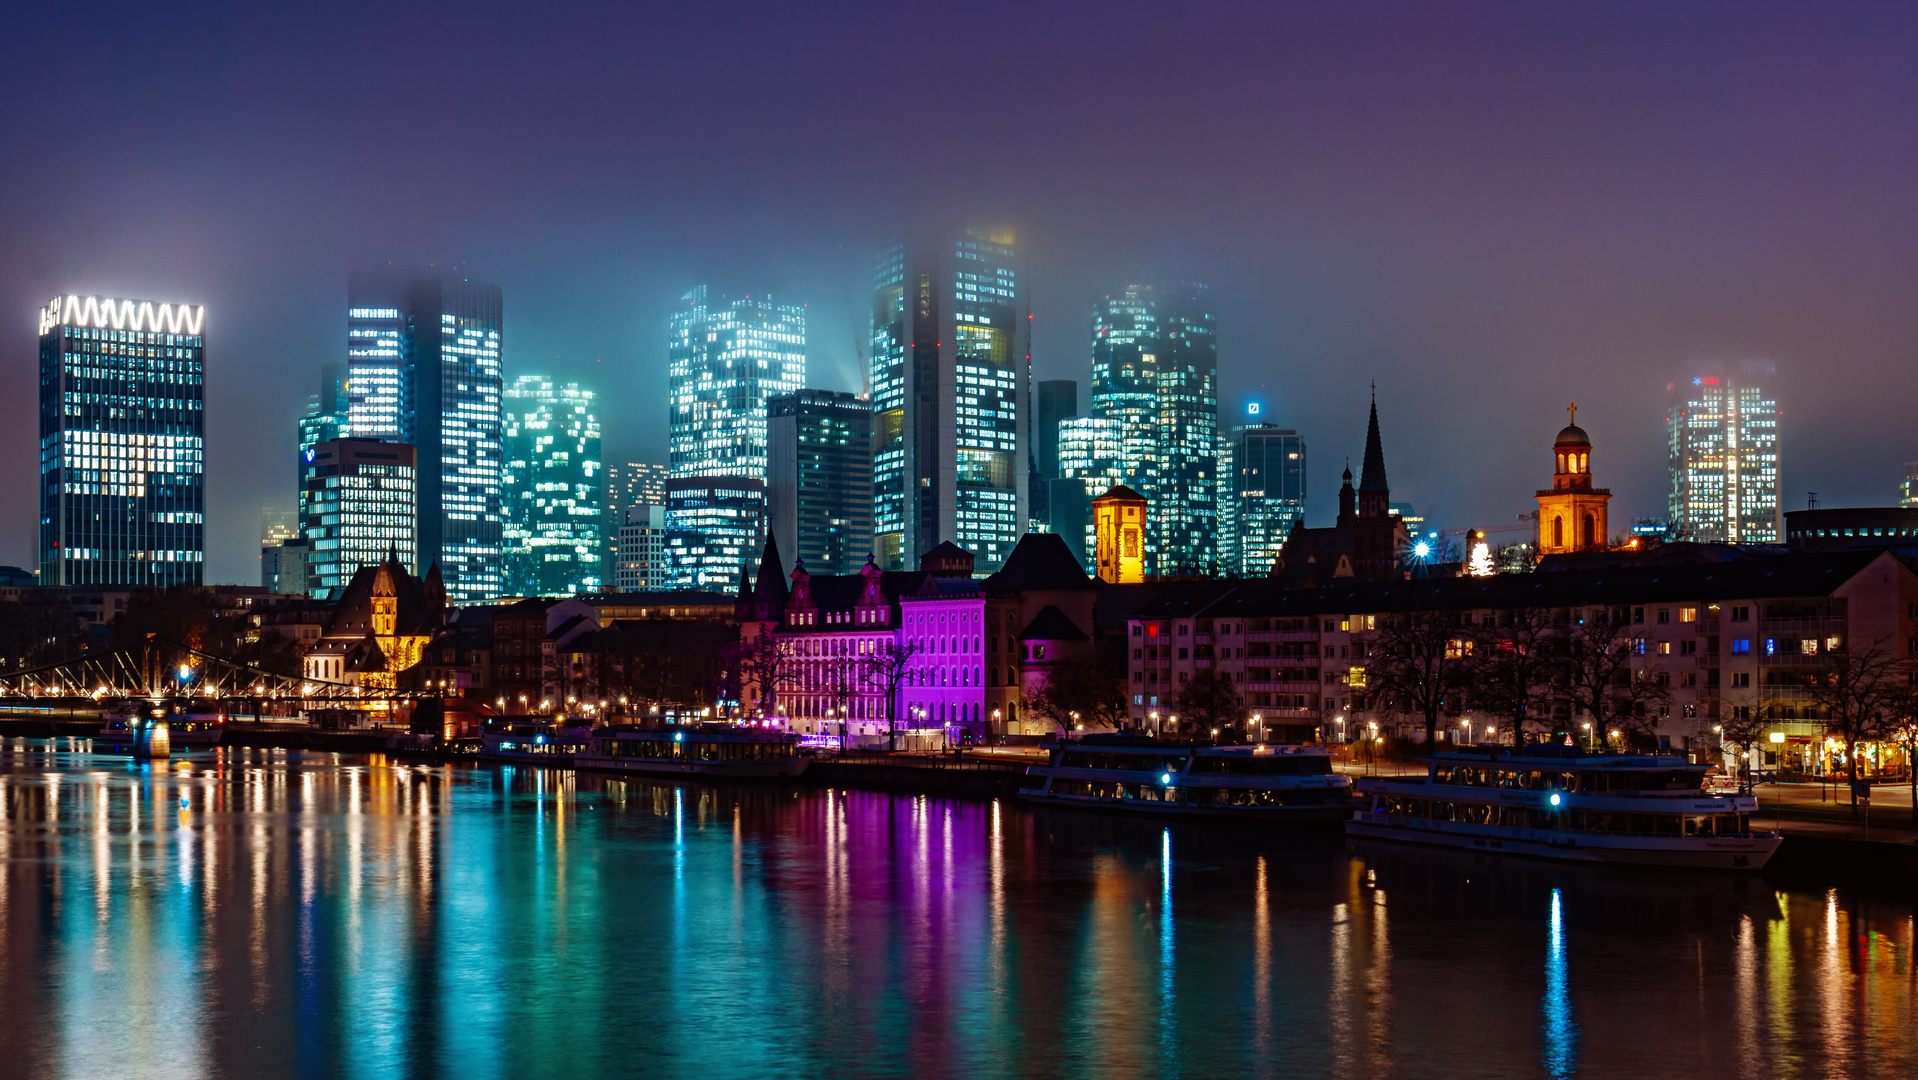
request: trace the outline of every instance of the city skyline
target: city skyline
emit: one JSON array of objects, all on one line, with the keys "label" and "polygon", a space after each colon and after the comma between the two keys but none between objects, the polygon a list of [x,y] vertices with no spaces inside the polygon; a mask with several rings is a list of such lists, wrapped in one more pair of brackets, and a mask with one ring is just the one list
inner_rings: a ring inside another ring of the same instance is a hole
[{"label": "city skyline", "polygon": [[[1415,453],[1399,466],[1399,489],[1436,523],[1504,522],[1528,508],[1529,449],[1553,430],[1542,418],[1575,399],[1606,456],[1617,521],[1665,515],[1661,387],[1704,362],[1774,357],[1786,452],[1779,484],[1783,506],[1886,504],[1917,453],[1895,407],[1918,390],[1903,299],[1918,288],[1906,157],[1897,89],[1916,80],[1900,59],[1918,18],[1885,8],[1845,23],[1771,8],[1700,4],[1679,11],[1540,11],[1489,34],[1462,12],[1212,11],[1155,31],[1184,78],[1121,79],[1111,60],[1142,47],[1135,14],[1086,25],[1058,11],[1039,14],[1013,39],[889,23],[825,36],[831,15],[722,30],[711,12],[675,12],[642,36],[727,43],[657,57],[658,86],[633,74],[574,94],[593,62],[557,70],[518,51],[564,47],[598,57],[634,23],[611,12],[603,40],[580,44],[556,27],[533,27],[485,78],[450,57],[502,48],[496,22],[458,26],[455,46],[425,57],[362,46],[360,23],[330,15],[295,31],[273,16],[207,40],[136,13],[142,44],[111,36],[71,11],[10,12],[17,41],[90,41],[124,61],[122,79],[70,87],[60,107],[102,119],[99,139],[45,126],[54,48],[3,74],[14,133],[69,164],[5,177],[10,204],[40,209],[11,223],[0,298],[29,314],[55,293],[171,297],[213,310],[208,349],[208,580],[253,580],[252,515],[287,489],[285,463],[260,452],[296,421],[319,365],[337,361],[340,275],[386,261],[482,275],[512,294],[508,367],[601,386],[608,419],[640,412],[667,392],[664,325],[677,297],[699,282],[769,288],[812,311],[808,387],[862,391],[871,257],[890,233],[932,214],[1005,222],[1017,230],[1031,300],[1034,378],[1086,380],[1085,310],[1141,261],[1182,268],[1218,293],[1220,412],[1237,417],[1250,399],[1313,444],[1308,521],[1327,521],[1342,460],[1362,449],[1334,421],[1378,378],[1383,419]],[[854,168],[857,89],[798,57],[884,57],[888,72],[922,39],[948,49],[1003,48],[1013,75],[969,95],[939,85],[924,110],[888,100],[878,111],[898,130],[920,122],[943,134],[985,112],[1010,118],[1007,153],[966,159],[917,184]],[[650,147],[737,144],[735,93],[772,79],[791,87],[807,125],[751,123],[782,181],[695,153],[673,170],[652,167]],[[159,154],[125,169],[111,155],[146,108],[218,122],[206,154]],[[517,94],[527,108],[457,110],[438,146],[393,133],[421,129],[440,95],[488,101]],[[608,422],[607,460],[665,461],[657,431]],[[1117,170],[1116,150],[1144,132],[1190,150]],[[0,562],[29,563],[37,536],[18,512],[0,527]],[[26,334],[0,341],[0,365],[23,375],[37,359]],[[303,131],[283,152],[259,153],[240,131]],[[1595,98],[1575,90],[1583,71],[1621,72],[1613,93]],[[30,478],[0,478],[0,506],[31,505]],[[354,133],[350,116],[393,115],[378,134]],[[1809,39],[1850,62],[1835,67],[1799,47]],[[30,453],[17,415],[8,457]],[[167,55],[164,79],[131,61]]]}]

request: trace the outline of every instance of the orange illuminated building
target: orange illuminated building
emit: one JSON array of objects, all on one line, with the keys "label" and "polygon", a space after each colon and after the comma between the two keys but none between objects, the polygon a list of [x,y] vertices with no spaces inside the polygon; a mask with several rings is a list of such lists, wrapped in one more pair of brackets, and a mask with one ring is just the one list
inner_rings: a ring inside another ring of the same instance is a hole
[{"label": "orange illuminated building", "polygon": [[1540,558],[1550,555],[1608,550],[1607,505],[1611,496],[1610,490],[1593,488],[1590,467],[1591,443],[1586,433],[1575,424],[1576,405],[1567,409],[1574,422],[1559,433],[1554,445],[1555,467],[1553,488],[1536,492],[1538,507],[1537,524],[1538,530],[1537,553]]}]

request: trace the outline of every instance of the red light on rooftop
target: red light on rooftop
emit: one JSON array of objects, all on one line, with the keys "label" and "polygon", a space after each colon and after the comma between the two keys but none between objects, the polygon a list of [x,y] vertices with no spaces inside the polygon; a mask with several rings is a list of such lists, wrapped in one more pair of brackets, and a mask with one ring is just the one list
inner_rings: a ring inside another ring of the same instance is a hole
[{"label": "red light on rooftop", "polygon": [[1717,385],[1721,381],[1716,377],[1706,377],[1703,381],[1705,385]]}]

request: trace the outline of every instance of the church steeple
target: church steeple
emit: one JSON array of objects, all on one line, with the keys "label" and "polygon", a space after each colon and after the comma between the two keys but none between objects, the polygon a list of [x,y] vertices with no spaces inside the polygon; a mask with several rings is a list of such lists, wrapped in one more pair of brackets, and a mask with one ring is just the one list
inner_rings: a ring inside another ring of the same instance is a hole
[{"label": "church steeple", "polygon": [[1348,458],[1342,476],[1343,481],[1339,493],[1339,507],[1337,524],[1341,526],[1349,525],[1356,519],[1356,497]]},{"label": "church steeple", "polygon": [[1376,404],[1376,390],[1374,386],[1365,448],[1358,491],[1359,495],[1358,513],[1360,517],[1386,517],[1389,505],[1389,489],[1383,457],[1381,436]]}]

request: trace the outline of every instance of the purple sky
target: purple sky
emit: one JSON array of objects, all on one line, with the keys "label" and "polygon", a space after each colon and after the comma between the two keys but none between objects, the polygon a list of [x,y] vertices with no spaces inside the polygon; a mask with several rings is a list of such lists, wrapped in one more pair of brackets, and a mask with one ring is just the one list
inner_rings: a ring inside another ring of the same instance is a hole
[{"label": "purple sky", "polygon": [[1918,441],[1909,419],[1918,369],[1918,9],[1906,5],[1628,4],[1027,4],[460,6],[407,9],[342,3],[291,7],[13,3],[1,8],[0,294],[13,314],[0,353],[13,392],[0,417],[0,562],[29,563],[34,538],[36,312],[53,293],[86,292],[208,304],[209,581],[256,581],[259,507],[292,501],[293,425],[322,363],[343,357],[346,271],[386,260],[463,265],[506,291],[506,374],[544,373],[598,384],[609,460],[664,460],[664,313],[694,283],[784,294],[811,305],[811,382],[857,390],[854,326],[864,322],[870,257],[888,231],[935,213],[1013,223],[1027,265],[1038,377],[1087,379],[1089,306],[1102,286],[1145,264],[1179,267],[1218,288],[1222,416],[1237,417],[1252,394],[1309,439],[1313,522],[1330,517],[1341,459],[1362,449],[1366,383],[1376,377],[1394,492],[1448,526],[1509,523],[1550,479],[1549,443],[1576,398],[1618,526],[1664,509],[1664,385],[1704,360],[1776,359],[1787,505],[1888,504]]}]

